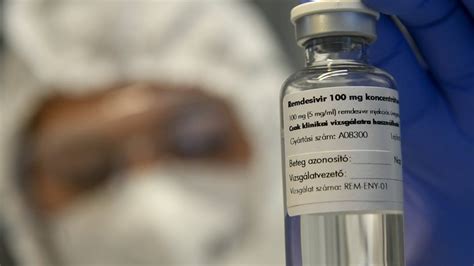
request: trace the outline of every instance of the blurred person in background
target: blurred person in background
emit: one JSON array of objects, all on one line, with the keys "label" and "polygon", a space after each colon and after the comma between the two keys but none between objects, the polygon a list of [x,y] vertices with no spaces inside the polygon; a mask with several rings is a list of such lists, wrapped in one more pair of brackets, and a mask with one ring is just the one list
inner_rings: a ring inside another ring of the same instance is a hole
[{"label": "blurred person in background", "polygon": [[2,61],[1,80],[0,177],[0,219],[11,265],[124,265],[283,264],[284,252],[283,246],[282,201],[280,176],[278,126],[278,88],[288,73],[287,66],[260,16],[249,3],[241,1],[73,1],[32,0],[28,1],[6,1],[5,6],[7,51]]}]

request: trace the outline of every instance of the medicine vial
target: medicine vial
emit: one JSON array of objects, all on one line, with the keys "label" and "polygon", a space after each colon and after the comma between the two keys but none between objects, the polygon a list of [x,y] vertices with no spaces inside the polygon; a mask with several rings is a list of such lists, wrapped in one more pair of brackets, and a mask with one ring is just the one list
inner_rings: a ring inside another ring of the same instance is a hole
[{"label": "medicine vial", "polygon": [[286,262],[288,266],[312,265],[321,266],[404,266],[402,161],[400,143],[399,99],[393,78],[385,72],[369,64],[366,52],[369,44],[376,40],[376,23],[380,15],[357,0],[319,0],[296,6],[291,13],[291,18],[296,30],[297,43],[306,51],[306,67],[294,74],[284,83],[281,94],[281,114],[282,156],[285,204]]}]

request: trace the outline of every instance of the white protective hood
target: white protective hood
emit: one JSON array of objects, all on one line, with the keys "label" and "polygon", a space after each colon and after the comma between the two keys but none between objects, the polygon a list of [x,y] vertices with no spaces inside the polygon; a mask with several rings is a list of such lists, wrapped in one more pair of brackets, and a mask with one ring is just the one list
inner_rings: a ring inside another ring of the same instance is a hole
[{"label": "white protective hood", "polygon": [[276,41],[251,5],[243,1],[98,1],[67,1],[34,0],[18,1],[6,1],[6,27],[9,50],[2,63],[0,70],[0,212],[0,216],[6,220],[9,240],[21,265],[46,265],[47,261],[42,261],[41,251],[31,237],[33,230],[12,184],[12,164],[17,131],[42,97],[52,92],[40,88],[53,86],[70,88],[70,93],[85,93],[84,87],[95,87],[119,80],[143,80],[172,83],[180,85],[192,84],[207,89],[229,100],[237,111],[256,152],[254,163],[261,173],[254,183],[254,224],[245,246],[235,252],[229,263],[250,264],[283,264],[283,203],[280,158],[278,117],[279,113],[278,98],[280,86],[288,74],[288,70],[276,45]]}]

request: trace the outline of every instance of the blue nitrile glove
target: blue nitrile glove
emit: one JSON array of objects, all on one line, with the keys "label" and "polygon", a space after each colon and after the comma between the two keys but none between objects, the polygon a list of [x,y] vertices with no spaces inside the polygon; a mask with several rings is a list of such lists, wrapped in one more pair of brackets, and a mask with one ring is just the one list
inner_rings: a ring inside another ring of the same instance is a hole
[{"label": "blue nitrile glove", "polygon": [[408,266],[467,266],[474,265],[474,17],[474,0],[363,0],[366,5],[383,13],[398,16],[411,34],[427,64],[427,68],[422,67],[399,30],[388,16],[382,16],[378,25],[378,39],[369,50],[369,57],[374,65],[386,70],[395,77],[400,91],[405,191],[405,214],[406,256]]},{"label": "blue nitrile glove", "polygon": [[425,69],[421,66],[401,33],[389,17],[383,15],[378,25],[378,39],[369,50],[369,57],[374,65],[386,70],[394,76],[397,81],[400,97],[402,142],[404,166],[405,194],[405,224],[407,265],[412,266],[455,266],[474,265],[474,12],[474,0],[364,0],[366,5],[383,13],[397,15],[413,38],[427,65]]}]

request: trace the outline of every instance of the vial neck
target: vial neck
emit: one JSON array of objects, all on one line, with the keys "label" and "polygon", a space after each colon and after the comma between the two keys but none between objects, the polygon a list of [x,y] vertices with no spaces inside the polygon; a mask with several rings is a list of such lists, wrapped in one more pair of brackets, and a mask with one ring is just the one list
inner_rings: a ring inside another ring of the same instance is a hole
[{"label": "vial neck", "polygon": [[361,37],[350,37],[347,36],[343,37],[323,37],[310,40],[305,44],[306,56],[306,67],[315,66],[326,65],[334,63],[352,63],[367,64],[367,50],[368,44],[367,40]]}]

